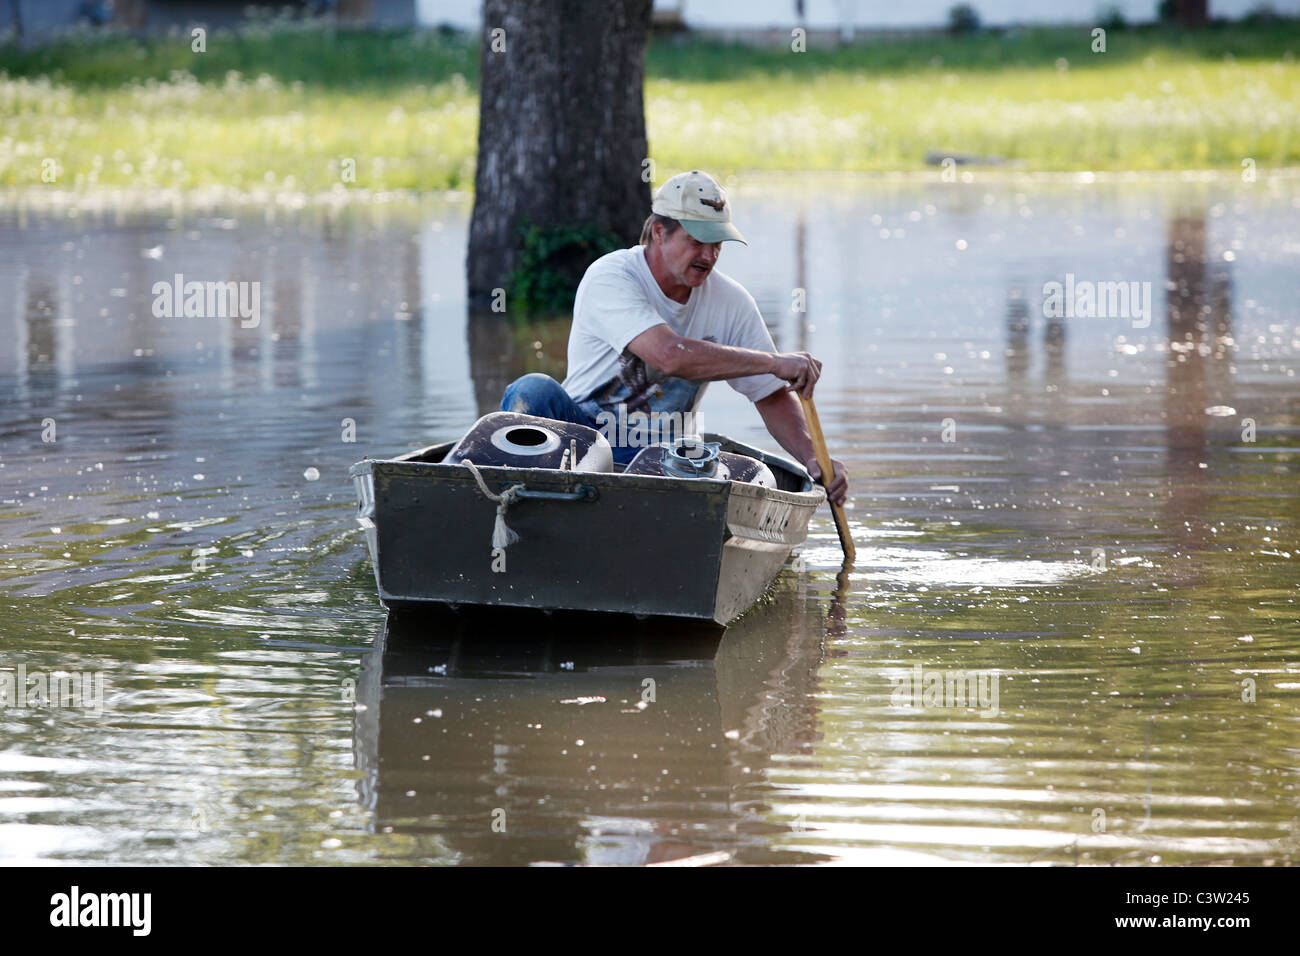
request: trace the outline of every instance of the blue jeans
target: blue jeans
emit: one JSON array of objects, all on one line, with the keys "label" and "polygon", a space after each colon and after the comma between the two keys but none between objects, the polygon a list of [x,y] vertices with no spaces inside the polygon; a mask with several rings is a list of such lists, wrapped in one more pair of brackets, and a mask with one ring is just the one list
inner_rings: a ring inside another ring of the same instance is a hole
[{"label": "blue jeans", "polygon": [[[598,429],[596,416],[602,411],[595,401],[577,402],[551,377],[542,373],[530,373],[515,380],[506,388],[499,410],[525,414],[578,424]],[[629,463],[641,449],[637,447],[613,445],[614,461],[624,464]]]}]

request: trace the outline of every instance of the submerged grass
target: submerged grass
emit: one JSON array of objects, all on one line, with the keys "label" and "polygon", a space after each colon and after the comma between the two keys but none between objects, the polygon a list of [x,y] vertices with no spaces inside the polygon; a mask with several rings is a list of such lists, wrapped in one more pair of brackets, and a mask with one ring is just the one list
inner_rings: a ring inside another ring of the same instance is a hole
[{"label": "submerged grass", "polygon": [[[1110,31],[1106,53],[1091,53],[1092,38],[1085,28],[887,39],[803,54],[693,41],[652,43],[647,60],[646,107],[652,153],[661,175],[698,164],[721,174],[754,170],[917,170],[931,148],[1000,156],[1032,170],[1238,168],[1247,157],[1263,168],[1300,164],[1300,69],[1293,52],[1300,44],[1300,23],[1287,21],[1264,25],[1234,25],[1187,33],[1161,29]],[[435,190],[472,186],[477,118],[477,48],[475,39],[447,32],[332,32],[280,24],[235,34],[211,34],[204,53],[192,52],[189,36],[146,39],[86,35],[30,51],[0,47],[0,186],[278,189],[316,193],[349,188]]]}]

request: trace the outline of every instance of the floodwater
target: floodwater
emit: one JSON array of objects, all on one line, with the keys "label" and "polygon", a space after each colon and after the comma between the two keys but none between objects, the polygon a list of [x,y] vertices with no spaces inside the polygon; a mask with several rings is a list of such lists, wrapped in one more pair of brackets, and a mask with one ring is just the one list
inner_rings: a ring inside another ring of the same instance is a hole
[{"label": "floodwater", "polygon": [[[969,183],[783,182],[734,192],[749,249],[725,249],[720,266],[752,290],[781,349],[808,348],[827,362],[817,401],[829,443],[850,469],[858,566],[843,574],[828,511],[818,514],[808,546],[765,599],[721,636],[671,624],[469,615],[393,619],[378,604],[346,473],[351,462],[458,436],[518,373],[563,371],[565,324],[466,315],[462,273],[468,202],[461,197],[402,209],[82,211],[6,209],[0,219],[0,552],[0,861],[58,863],[637,864],[695,858],[695,863],[1296,863],[1300,809],[1300,463],[1300,181],[1081,183],[978,178]],[[154,317],[154,283],[184,280],[260,282],[259,320]],[[1044,283],[1138,282],[1126,315],[1046,314]],[[704,400],[705,427],[773,448],[745,400],[718,383]]]}]

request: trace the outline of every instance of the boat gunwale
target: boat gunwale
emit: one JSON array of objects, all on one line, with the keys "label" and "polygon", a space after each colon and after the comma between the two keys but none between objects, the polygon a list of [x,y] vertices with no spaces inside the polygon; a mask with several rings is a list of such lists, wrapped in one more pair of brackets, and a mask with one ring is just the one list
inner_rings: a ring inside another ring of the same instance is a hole
[{"label": "boat gunwale", "polygon": [[[721,435],[705,433],[704,440],[721,440],[724,445],[786,472],[804,483],[807,490],[794,491],[720,478],[688,478],[647,475],[630,475],[620,472],[562,472],[555,469],[489,465],[476,466],[486,479],[513,483],[533,477],[548,476],[547,484],[553,483],[551,476],[581,476],[578,482],[601,486],[614,482],[618,487],[657,492],[692,489],[703,485],[710,488],[730,486],[730,492],[738,492],[744,497],[752,497],[816,508],[825,500],[825,488],[813,482],[807,471],[796,463]],[[468,475],[460,464],[420,460],[441,450],[443,457],[456,443],[451,441],[427,446],[387,459],[367,458],[352,465],[348,471],[351,477],[372,473],[378,465],[389,475]]]}]

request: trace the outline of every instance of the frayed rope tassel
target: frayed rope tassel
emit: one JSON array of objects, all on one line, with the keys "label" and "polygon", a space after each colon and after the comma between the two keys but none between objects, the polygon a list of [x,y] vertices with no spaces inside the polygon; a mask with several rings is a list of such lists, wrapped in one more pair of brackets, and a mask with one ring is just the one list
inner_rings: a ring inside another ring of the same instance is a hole
[{"label": "frayed rope tassel", "polygon": [[521,484],[511,485],[499,495],[492,493],[488,488],[481,474],[472,461],[466,459],[461,462],[470,472],[476,481],[479,489],[486,498],[497,503],[497,506],[491,542],[493,550],[503,550],[519,540],[518,534],[506,524],[505,518],[507,510],[519,498],[519,493],[525,486]]}]

